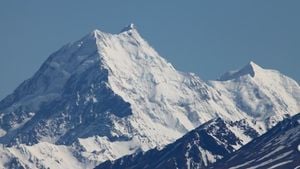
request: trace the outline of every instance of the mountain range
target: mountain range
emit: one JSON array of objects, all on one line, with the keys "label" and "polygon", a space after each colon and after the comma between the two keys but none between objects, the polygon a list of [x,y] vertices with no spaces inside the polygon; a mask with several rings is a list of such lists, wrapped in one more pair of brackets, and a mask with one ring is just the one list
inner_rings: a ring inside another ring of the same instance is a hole
[{"label": "mountain range", "polygon": [[254,139],[246,145],[242,146],[239,150],[235,151],[234,146],[239,145],[240,140],[230,129],[231,124],[226,122],[219,118],[210,121],[189,132],[181,138],[165,147],[161,150],[157,149],[153,149],[148,151],[126,156],[114,161],[106,161],[95,168],[98,169],[121,169],[125,168],[136,169],[164,169],[168,168],[187,169],[187,168],[198,169],[202,168],[207,169],[225,169],[234,168],[238,169],[251,168],[280,168],[284,169],[289,168],[295,168],[300,167],[300,136],[299,132],[300,122],[300,112],[298,114],[292,117],[287,117],[266,133]]},{"label": "mountain range", "polygon": [[[177,144],[185,150],[169,148],[169,151],[183,151],[190,155],[198,151],[202,156],[194,160],[203,162],[195,164],[191,159],[191,165],[206,166],[234,152],[252,140],[266,132],[282,120],[300,112],[300,88],[297,82],[275,70],[264,69],[252,61],[239,70],[226,73],[217,80],[213,81],[203,81],[197,75],[178,71],[152,48],[141,36],[134,25],[130,24],[119,33],[115,34],[106,33],[96,29],[77,41],[67,44],[49,56],[36,73],[17,87],[14,92],[0,101],[0,143],[2,147],[0,151],[0,165],[9,168],[92,168],[108,160],[115,160],[126,155],[145,152],[149,150],[154,152],[168,148],[170,143]],[[182,136],[202,143],[203,138],[214,140],[216,143],[204,143],[204,150],[195,150],[194,145],[179,143]],[[213,146],[220,146],[216,150]],[[221,130],[219,125],[223,126]]]}]

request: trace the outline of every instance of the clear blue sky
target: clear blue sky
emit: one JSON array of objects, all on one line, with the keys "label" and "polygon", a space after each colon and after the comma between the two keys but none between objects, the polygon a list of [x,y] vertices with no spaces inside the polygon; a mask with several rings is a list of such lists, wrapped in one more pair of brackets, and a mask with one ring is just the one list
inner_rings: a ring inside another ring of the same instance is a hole
[{"label": "clear blue sky", "polygon": [[77,40],[92,30],[97,29],[114,33],[119,32],[123,27],[131,22],[136,24],[140,33],[155,49],[178,69],[182,71],[196,72],[203,80],[214,79],[228,70],[238,69],[252,60],[263,67],[277,69],[287,75],[299,81],[300,75],[300,1],[296,0],[281,1],[275,0],[250,0],[246,1],[236,0],[203,1],[195,0],[188,1],[174,0],[154,0],[150,1],[132,0],[121,1],[117,0],[89,0],[85,1],[61,0],[42,1],[38,0],[8,0],[0,2],[0,99],[13,91],[21,82],[33,75],[50,54],[58,49],[63,45],[71,41]]}]

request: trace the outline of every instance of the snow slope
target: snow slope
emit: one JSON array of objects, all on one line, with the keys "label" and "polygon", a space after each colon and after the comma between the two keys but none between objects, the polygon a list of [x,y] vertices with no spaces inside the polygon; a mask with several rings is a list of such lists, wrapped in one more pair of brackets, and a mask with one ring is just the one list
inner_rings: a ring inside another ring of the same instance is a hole
[{"label": "snow slope", "polygon": [[72,154],[72,150],[68,147],[61,145],[54,145],[49,143],[43,142],[44,143],[39,143],[32,146],[27,146],[22,144],[15,147],[10,147],[6,148],[2,147],[0,150],[0,155],[1,167],[13,169],[18,169],[22,168],[26,169],[41,168],[47,168],[47,167],[60,169],[71,168],[78,169],[87,167],[89,168],[93,167],[85,163],[80,161]]},{"label": "snow slope", "polygon": [[[192,73],[183,73],[178,71],[155,51],[140,35],[134,25],[130,25],[117,34],[106,33],[98,30],[93,31],[78,41],[66,45],[51,55],[34,75],[19,86],[15,91],[0,102],[0,144],[14,148],[20,145],[38,147],[39,143],[47,143],[59,149],[61,145],[67,146],[69,152],[80,161],[86,161],[87,165],[92,166],[104,161],[116,159],[124,155],[140,151],[145,151],[155,147],[161,147],[174,141],[189,131],[213,118],[218,117],[238,123],[247,123],[261,135],[269,125],[269,121],[274,121],[274,124],[288,114],[299,112],[299,85],[291,79],[277,72],[263,69],[256,65],[254,78],[246,73],[233,74],[224,81],[212,82],[208,84]],[[265,80],[266,72],[273,76]],[[250,138],[243,138],[244,142],[248,142]],[[251,63],[250,68],[255,64]],[[72,153],[74,148],[76,153]]]}]

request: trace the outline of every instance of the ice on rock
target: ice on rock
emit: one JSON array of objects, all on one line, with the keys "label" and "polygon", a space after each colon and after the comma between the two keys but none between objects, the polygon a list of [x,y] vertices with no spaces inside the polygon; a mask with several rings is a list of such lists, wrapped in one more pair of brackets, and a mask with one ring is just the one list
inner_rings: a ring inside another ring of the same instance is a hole
[{"label": "ice on rock", "polygon": [[297,168],[300,163],[300,156],[297,147],[299,145],[300,131],[300,126],[297,122],[300,117],[300,113],[295,115],[287,118],[280,122],[266,133],[250,142],[250,143],[242,147],[242,148],[235,152],[225,159],[218,162],[210,167],[208,168],[273,168]]}]

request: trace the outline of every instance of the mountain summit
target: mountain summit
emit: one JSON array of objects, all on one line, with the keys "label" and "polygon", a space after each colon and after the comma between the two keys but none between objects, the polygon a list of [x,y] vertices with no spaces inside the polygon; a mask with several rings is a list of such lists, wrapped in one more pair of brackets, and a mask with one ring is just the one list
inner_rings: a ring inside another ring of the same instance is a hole
[{"label": "mountain summit", "polygon": [[[15,91],[0,102],[0,143],[10,147],[2,151],[5,153],[18,152],[20,146],[28,152],[42,152],[38,155],[30,153],[35,160],[22,160],[29,154],[15,153],[15,158],[20,160],[18,164],[29,165],[33,168],[38,164],[46,166],[50,165],[43,162],[44,157],[51,161],[45,154],[43,146],[50,147],[69,157],[71,155],[78,167],[82,166],[94,166],[99,163],[108,160],[112,160],[139,151],[145,151],[154,147],[161,147],[172,142],[196,127],[216,117],[239,123],[243,119],[247,125],[254,129],[260,134],[266,131],[265,125],[269,127],[269,121],[275,124],[280,118],[284,118],[286,114],[293,114],[299,112],[300,94],[299,85],[291,79],[277,72],[265,70],[273,76],[266,76],[268,80],[245,77],[235,81],[215,81],[207,84],[194,74],[179,72],[163,58],[142,38],[132,24],[124,31],[115,35],[96,30],[77,41],[66,45],[49,56],[37,72],[30,78],[21,84]],[[73,166],[62,166],[53,158],[54,168],[73,168]],[[245,143],[251,139],[246,138]]]},{"label": "mountain summit", "polygon": [[249,75],[249,76],[253,77],[257,74],[258,74],[265,70],[264,69],[252,61],[251,60],[248,64],[241,69],[237,71],[230,71],[222,75],[219,80],[224,81],[235,79],[240,77],[243,76]]},{"label": "mountain summit", "polygon": [[125,32],[131,31],[136,29],[135,25],[132,23],[131,22],[128,26],[124,27],[121,31],[122,32],[120,33]]},{"label": "mountain summit", "polygon": [[[0,102],[0,110],[2,119],[0,123],[1,133],[0,142],[12,146],[22,143],[28,145],[35,145],[41,142],[62,145],[74,145],[85,151],[86,158],[90,158],[89,160],[98,162],[116,158],[120,156],[142,150],[144,151],[157,146],[163,146],[173,141],[200,124],[216,116],[217,112],[229,118],[228,109],[235,110],[230,106],[223,108],[224,104],[218,93],[193,74],[187,74],[176,71],[174,67],[164,59],[135,31],[112,34],[96,30],[77,41],[66,45],[51,55],[34,75],[23,83],[10,95]],[[243,114],[239,114],[235,117],[243,118]],[[100,152],[104,152],[97,156],[93,155]],[[91,143],[95,146],[90,148]]]},{"label": "mountain summit", "polygon": [[241,69],[237,71],[232,71],[223,75],[218,81],[210,81],[210,84],[217,90],[233,100],[237,107],[258,120],[264,121],[267,128],[272,127],[278,121],[282,120],[285,115],[291,112],[297,112],[300,107],[299,101],[300,97],[299,85],[297,82],[275,70],[268,69],[264,69],[253,62],[251,62]]}]

